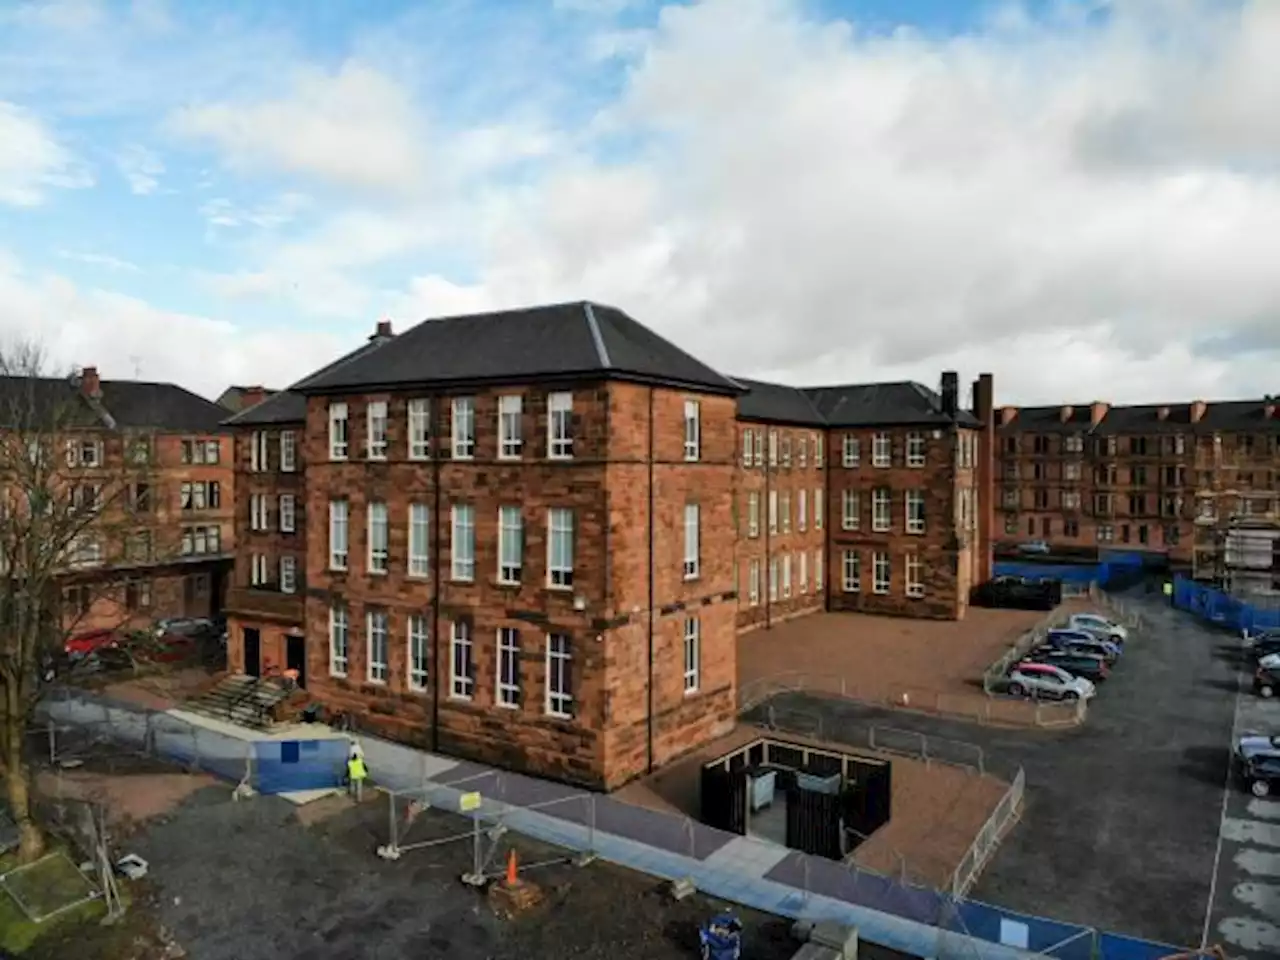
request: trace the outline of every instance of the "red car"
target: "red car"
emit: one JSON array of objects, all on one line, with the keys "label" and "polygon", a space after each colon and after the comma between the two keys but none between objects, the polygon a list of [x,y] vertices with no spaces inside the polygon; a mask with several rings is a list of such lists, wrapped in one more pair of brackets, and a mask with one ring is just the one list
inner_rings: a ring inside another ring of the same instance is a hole
[{"label": "red car", "polygon": [[106,629],[101,629],[83,633],[66,640],[64,647],[65,653],[70,657],[77,659],[88,655],[100,649],[117,646],[119,638],[114,630]]}]

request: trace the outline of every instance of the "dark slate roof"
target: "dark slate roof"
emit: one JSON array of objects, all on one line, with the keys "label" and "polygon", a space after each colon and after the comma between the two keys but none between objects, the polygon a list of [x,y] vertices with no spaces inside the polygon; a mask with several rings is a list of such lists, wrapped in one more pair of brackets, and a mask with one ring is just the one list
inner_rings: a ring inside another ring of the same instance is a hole
[{"label": "dark slate roof", "polygon": [[1256,400],[1206,401],[1204,414],[1199,421],[1193,422],[1191,416],[1192,404],[1185,402],[1110,406],[1096,427],[1090,425],[1090,403],[1074,404],[1071,419],[1064,424],[1060,419],[1061,406],[1015,408],[1018,414],[1007,424],[1000,425],[997,417],[998,430],[1006,432],[1047,433],[1076,431],[1098,435],[1233,432],[1280,432],[1280,417],[1266,418],[1264,407],[1270,399],[1261,398]]},{"label": "dark slate roof", "polygon": [[[256,388],[233,385],[226,388],[220,396],[215,401],[218,405],[233,413],[237,413],[245,408],[246,394]],[[279,392],[275,390],[264,389],[264,397],[270,397]]]},{"label": "dark slate roof", "polygon": [[794,387],[733,376],[734,381],[742,385],[748,392],[737,399],[737,415],[740,419],[801,425],[825,426],[826,422],[803,389]]},{"label": "dark slate roof", "polygon": [[225,424],[231,426],[262,426],[304,422],[306,417],[306,397],[301,394],[290,391],[273,391],[267,399],[225,420]]},{"label": "dark slate roof", "polygon": [[[1016,408],[1017,414],[1009,424],[1001,424],[998,412],[996,419],[997,429],[1012,432],[1022,431],[1046,434],[1063,433],[1088,433],[1091,429],[1091,403]],[[1071,414],[1066,421],[1062,421],[1061,412],[1063,406],[1071,406]]]},{"label": "dark slate roof", "polygon": [[81,394],[76,380],[51,378],[10,378],[0,378],[0,418],[11,424],[27,417],[26,411],[35,411],[38,417],[27,419],[27,423],[58,421],[61,425],[88,428],[146,429],[173,431],[216,431],[226,412],[223,408],[175,384],[106,380],[100,381],[101,397],[92,401]]},{"label": "dark slate roof", "polygon": [[224,408],[175,384],[119,380],[103,380],[100,384],[102,394],[101,404],[120,428],[144,428],[175,431],[217,431],[226,413]]},{"label": "dark slate roof", "polygon": [[946,425],[954,422],[965,426],[979,427],[981,422],[968,411],[961,409],[952,417],[943,412],[941,395],[918,383],[908,381],[888,383],[804,388],[804,392],[830,428],[849,427],[911,425]]},{"label": "dark slate roof", "polygon": [[304,394],[324,394],[430,384],[450,387],[590,377],[629,380],[731,395],[741,394],[741,387],[614,307],[581,301],[479,314],[426,320],[394,338],[395,349],[377,350],[306,377],[290,388]]}]

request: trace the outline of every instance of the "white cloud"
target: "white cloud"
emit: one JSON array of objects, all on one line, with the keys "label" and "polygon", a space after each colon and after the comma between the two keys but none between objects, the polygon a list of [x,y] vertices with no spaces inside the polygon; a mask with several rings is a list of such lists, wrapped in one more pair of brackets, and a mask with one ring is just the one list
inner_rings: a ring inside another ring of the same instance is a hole
[{"label": "white cloud", "polygon": [[136,273],[141,272],[141,268],[132,262],[106,254],[69,250],[59,250],[57,254],[59,258],[109,270],[115,272],[125,272]]},{"label": "white cloud", "polygon": [[27,24],[49,29],[75,32],[84,31],[100,26],[107,16],[101,0],[28,0],[9,11],[8,18],[20,24]]},{"label": "white cloud", "polygon": [[17,105],[0,100],[0,204],[19,206],[36,206],[43,202],[49,188],[78,188],[92,185],[93,178],[37,117]]},{"label": "white cloud", "polygon": [[189,106],[175,113],[170,124],[178,134],[215,145],[234,169],[245,171],[276,170],[314,177],[337,185],[394,192],[412,191],[421,185],[427,170],[424,146],[424,124],[406,91],[390,78],[369,67],[348,61],[333,75],[310,69],[298,73],[287,97],[259,102],[213,103]]},{"label": "white cloud", "polygon": [[[995,369],[1003,395],[1026,398],[1141,397],[1274,391],[1274,348],[1280,347],[1280,280],[1273,238],[1280,235],[1279,85],[1280,4],[1256,2],[1235,20],[1194,4],[1120,4],[1109,25],[1039,24],[1006,16],[992,32],[955,39],[861,35],[847,24],[812,21],[798,1],[708,0],[695,7],[667,7],[621,99],[600,123],[600,130],[644,137],[640,158],[621,166],[577,166],[490,203],[479,220],[485,267],[470,288],[455,288],[430,275],[412,285],[405,311],[422,316],[451,301],[505,304],[588,295],[616,302],[722,368],[743,373],[767,371],[806,381],[914,376],[931,383],[945,367]],[[1228,339],[1232,363],[1213,359],[1212,335]]]},{"label": "white cloud", "polygon": [[265,230],[278,228],[294,221],[298,215],[312,206],[312,199],[303,193],[287,192],[268,202],[250,207],[244,207],[226,198],[213,198],[201,205],[200,212],[212,228],[227,228],[254,227]]},{"label": "white cloud", "polygon": [[132,192],[137,195],[148,195],[154,192],[159,185],[159,179],[166,171],[164,163],[156,154],[144,147],[136,144],[127,146],[118,153],[115,159],[118,170],[128,183]]},{"label": "white cloud", "polygon": [[0,249],[0,344],[36,336],[45,350],[53,372],[83,365],[97,365],[105,378],[141,378],[176,382],[212,399],[231,383],[258,382],[281,386],[358,344],[358,334],[349,341],[324,332],[308,331],[304,338],[291,331],[238,326],[230,322],[166,310],[112,291],[80,287],[61,275],[24,272],[17,260]]}]

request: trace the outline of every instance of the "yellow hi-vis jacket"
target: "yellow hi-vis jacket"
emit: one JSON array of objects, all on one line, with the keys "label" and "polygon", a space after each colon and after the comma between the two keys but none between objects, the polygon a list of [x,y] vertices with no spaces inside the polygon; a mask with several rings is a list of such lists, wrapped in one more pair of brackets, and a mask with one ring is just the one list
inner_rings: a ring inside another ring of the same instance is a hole
[{"label": "yellow hi-vis jacket", "polygon": [[1163,594],[1166,596],[1171,596],[1173,592],[1173,586],[1171,582],[1166,581],[1163,585]]},{"label": "yellow hi-vis jacket", "polygon": [[368,772],[364,760],[358,756],[352,756],[348,761],[347,765],[348,777],[351,782],[358,782],[368,778]]}]

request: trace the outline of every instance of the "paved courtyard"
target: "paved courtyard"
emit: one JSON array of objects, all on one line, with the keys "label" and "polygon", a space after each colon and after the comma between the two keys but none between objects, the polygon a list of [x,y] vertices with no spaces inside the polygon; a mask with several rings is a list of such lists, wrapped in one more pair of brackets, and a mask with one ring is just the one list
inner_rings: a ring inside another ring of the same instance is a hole
[{"label": "paved courtyard", "polygon": [[[1023,820],[1006,839],[972,893],[972,897],[1020,911],[1182,945],[1200,945],[1215,866],[1226,768],[1235,706],[1238,662],[1230,655],[1234,639],[1152,599],[1139,598],[1149,625],[1130,645],[1120,666],[1102,689],[1083,728],[1062,732],[997,729],[795,695],[784,698],[790,708],[825,716],[829,730],[879,722],[917,730],[932,736],[975,741],[992,757],[1025,767],[1027,790]],[[1280,874],[1280,863],[1262,857],[1280,852],[1258,840],[1243,863]],[[1245,870],[1230,879],[1243,883]],[[1244,945],[1229,943],[1234,954]]]},{"label": "paved courtyard", "polygon": [[[1042,611],[1000,610],[974,607],[962,621],[930,621],[847,613],[816,614],[743,635],[738,642],[738,677],[740,697],[751,703],[776,687],[773,681],[824,692],[839,693],[867,704],[906,706],[913,710],[957,718],[1025,726],[1035,724],[1035,707],[1022,701],[988,697],[981,686],[984,672],[1021,636],[1051,615]],[[1071,601],[1059,611],[1084,609],[1084,601]]]}]

